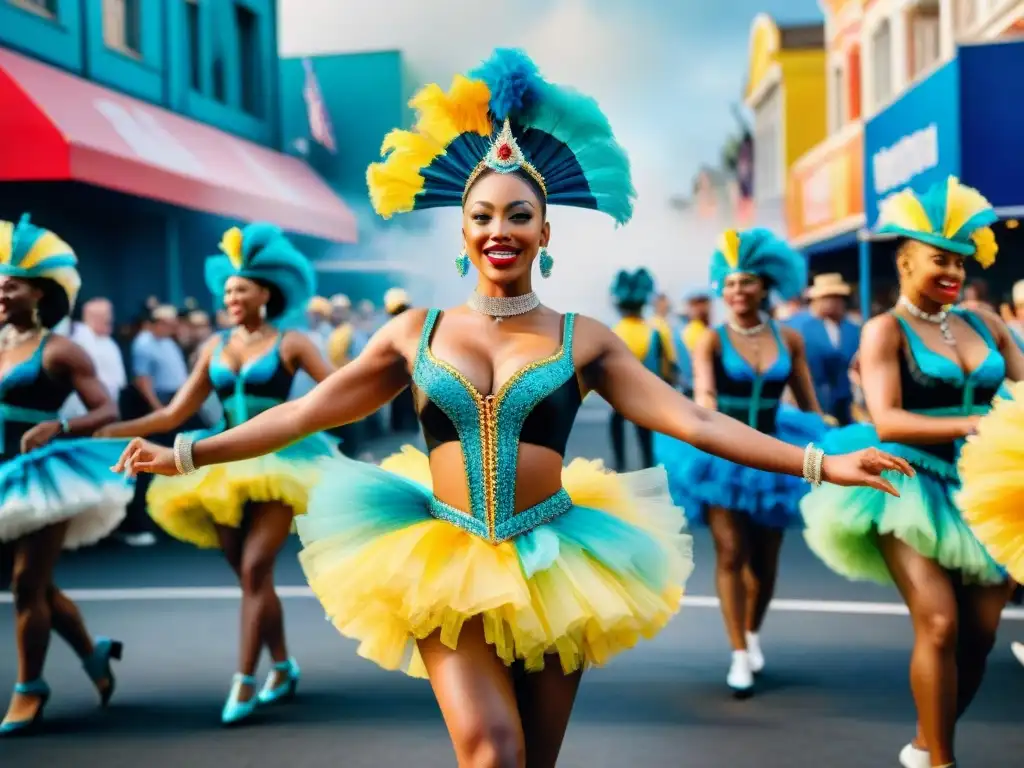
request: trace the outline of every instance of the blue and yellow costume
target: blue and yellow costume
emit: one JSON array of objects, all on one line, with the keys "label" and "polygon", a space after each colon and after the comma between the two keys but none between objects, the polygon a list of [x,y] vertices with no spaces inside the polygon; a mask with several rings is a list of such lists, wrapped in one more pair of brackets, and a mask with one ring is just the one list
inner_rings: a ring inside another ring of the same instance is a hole
[{"label": "blue and yellow costume", "polygon": [[[809,487],[799,478],[746,467],[709,454],[666,435],[655,434],[656,459],[668,470],[673,499],[684,508],[691,524],[703,524],[709,507],[720,507],[744,514],[757,524],[773,528],[785,528],[799,520],[798,501]],[[719,350],[713,361],[718,410],[762,432],[801,446],[818,439],[827,427],[819,416],[779,407],[792,372],[791,355],[777,323],[767,320],[778,351],[776,361],[766,370],[759,373],[733,348],[726,326],[721,325],[712,330],[719,337]],[[738,273],[757,275],[784,299],[799,295],[806,282],[806,266],[804,258],[767,230],[755,229],[742,233],[725,231],[711,260],[710,275],[712,287],[720,296],[727,276]]]},{"label": "blue and yellow costume", "polygon": [[[242,230],[230,229],[220,245],[225,254],[210,257],[206,263],[206,283],[217,300],[223,296],[227,279],[236,275],[256,281],[272,290],[266,318],[279,330],[276,344],[265,354],[248,362],[237,372],[224,362],[223,350],[231,331],[222,332],[212,353],[209,368],[210,382],[224,409],[224,419],[213,428],[192,433],[193,439],[201,439],[243,422],[288,399],[295,374],[287,370],[280,356],[281,343],[290,324],[301,322],[301,314],[315,293],[315,275],[309,261],[296,250],[276,226],[257,222]],[[267,456],[226,464],[204,467],[193,474],[155,477],[146,496],[151,517],[170,535],[203,548],[219,547],[215,526],[238,527],[242,521],[245,505],[250,502],[283,502],[300,515],[306,511],[309,488],[319,480],[323,460],[337,455],[335,440],[318,433]]]},{"label": "blue and yellow costume", "polygon": [[[999,584],[1006,576],[965,522],[955,495],[961,485],[956,463],[963,441],[951,441],[941,444],[881,443],[872,424],[859,424],[832,431],[820,445],[830,455],[874,446],[905,459],[917,470],[914,478],[895,473],[888,478],[900,493],[900,498],[863,489],[823,485],[804,498],[801,505],[808,545],[832,570],[851,579],[893,583],[877,544],[878,535],[892,535],[949,571],[958,571],[966,583]],[[1005,377],[1005,363],[984,320],[966,309],[950,309],[968,323],[990,349],[982,365],[968,374],[946,357],[927,348],[910,324],[898,317],[904,338],[899,360],[902,409],[935,417],[986,414]],[[996,245],[990,225],[998,219],[983,196],[951,179],[919,196],[908,189],[888,199],[880,213],[880,232],[924,242],[951,253],[974,256],[984,267],[995,261]],[[1004,465],[995,463],[990,470],[999,472]]]},{"label": "blue and yellow costume", "polygon": [[0,275],[31,281],[44,293],[39,305],[39,318],[45,330],[36,351],[26,360],[10,368],[0,379],[0,541],[12,541],[59,522],[69,521],[63,548],[72,549],[92,544],[106,537],[120,524],[134,492],[134,483],[111,472],[127,440],[57,437],[45,445],[21,454],[21,436],[40,423],[61,420],[58,412],[74,389],[71,379],[46,369],[42,363],[52,327],[68,315],[75,302],[81,285],[74,250],[54,233],[33,225],[26,214],[17,225],[0,221]]},{"label": "blue and yellow costume", "polygon": [[[460,510],[434,497],[428,457],[408,446],[379,466],[340,460],[313,494],[307,514],[296,521],[304,547],[299,557],[309,582],[337,630],[360,641],[359,653],[385,668],[426,676],[415,642],[438,630],[443,643],[455,649],[464,622],[481,617],[487,638],[504,663],[523,662],[528,670],[541,669],[548,654],[557,654],[566,673],[602,662],[663,628],[680,607],[684,584],[692,568],[691,538],[679,532],[684,519],[668,497],[665,474],[660,469],[625,475],[608,472],[599,463],[576,460],[562,470],[563,488],[539,504],[517,512],[515,501],[520,444],[543,446],[562,456],[581,398],[573,357],[575,315],[564,315],[561,347],[553,355],[524,367],[492,396],[479,391],[457,369],[432,355],[430,343],[441,313],[428,311],[412,370],[419,416],[429,452],[441,445],[461,444],[470,508]],[[449,93],[431,84],[411,101],[420,112],[415,132],[394,132],[385,140],[386,160],[368,170],[371,199],[381,215],[443,205],[460,206],[464,192],[482,170],[529,173],[552,203],[597,209],[624,223],[630,218],[633,194],[628,162],[594,101],[541,80],[532,62],[518,51],[500,50],[469,77],[456,76]]]}]

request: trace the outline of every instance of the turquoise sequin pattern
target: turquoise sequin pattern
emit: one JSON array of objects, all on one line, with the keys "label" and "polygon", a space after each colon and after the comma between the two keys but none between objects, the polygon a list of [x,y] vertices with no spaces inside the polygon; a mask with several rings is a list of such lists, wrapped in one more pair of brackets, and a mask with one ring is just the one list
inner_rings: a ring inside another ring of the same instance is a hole
[{"label": "turquoise sequin pattern", "polygon": [[439,312],[431,309],[426,319],[413,374],[414,383],[447,415],[458,432],[463,449],[466,479],[470,497],[470,512],[463,512],[435,499],[430,508],[433,515],[495,542],[510,539],[569,510],[573,506],[566,493],[560,492],[532,508],[516,513],[514,505],[519,446],[519,435],[526,418],[536,405],[575,375],[572,351],[575,315],[566,314],[562,345],[553,355],[525,366],[510,378],[496,394],[484,396],[457,370],[432,355],[429,345]]}]

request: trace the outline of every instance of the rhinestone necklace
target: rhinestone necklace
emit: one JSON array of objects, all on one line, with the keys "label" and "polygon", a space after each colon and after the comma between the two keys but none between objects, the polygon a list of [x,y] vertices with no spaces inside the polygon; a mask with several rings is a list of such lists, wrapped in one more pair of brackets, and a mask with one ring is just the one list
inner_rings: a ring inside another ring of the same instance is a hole
[{"label": "rhinestone necklace", "polygon": [[43,330],[39,327],[33,327],[22,331],[10,325],[6,325],[0,332],[0,351],[4,351],[18,347],[41,334]]},{"label": "rhinestone necklace", "polygon": [[928,313],[918,307],[910,300],[905,295],[901,295],[898,302],[907,309],[908,313],[914,317],[924,321],[938,325],[943,341],[949,345],[955,345],[956,341],[949,326],[948,319],[948,310],[943,309],[936,313]]},{"label": "rhinestone necklace", "polygon": [[497,297],[485,296],[473,291],[466,304],[473,310],[493,318],[496,323],[500,323],[505,318],[525,314],[539,307],[541,303],[536,293],[532,291],[526,294],[508,297]]},{"label": "rhinestone necklace", "polygon": [[233,334],[239,338],[243,345],[250,345],[266,337],[269,329],[267,325],[262,325],[255,330],[251,331],[243,325],[239,324],[233,330]]},{"label": "rhinestone necklace", "polygon": [[748,328],[740,326],[731,320],[727,323],[729,328],[741,336],[753,336],[761,333],[767,326],[767,316],[762,313],[758,315],[761,321],[759,324]]}]

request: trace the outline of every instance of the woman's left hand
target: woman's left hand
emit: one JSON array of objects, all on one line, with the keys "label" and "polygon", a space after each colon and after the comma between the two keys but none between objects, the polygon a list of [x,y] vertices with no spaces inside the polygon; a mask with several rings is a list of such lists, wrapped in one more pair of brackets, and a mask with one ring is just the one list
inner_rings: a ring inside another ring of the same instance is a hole
[{"label": "woman's left hand", "polygon": [[909,463],[903,459],[883,452],[875,448],[868,448],[857,452],[824,457],[821,472],[823,481],[842,486],[857,486],[872,487],[898,497],[899,493],[892,484],[881,476],[884,471],[896,471],[911,478],[916,473]]},{"label": "woman's left hand", "polygon": [[173,449],[155,444],[140,438],[135,438],[126,447],[117,463],[111,469],[118,474],[126,472],[134,478],[140,471],[158,475],[173,476],[179,474],[175,461]]},{"label": "woman's left hand", "polygon": [[56,421],[47,421],[39,424],[27,431],[21,438],[21,452],[26,453],[30,451],[43,446],[52,440],[56,436],[61,433],[62,428],[60,422]]}]

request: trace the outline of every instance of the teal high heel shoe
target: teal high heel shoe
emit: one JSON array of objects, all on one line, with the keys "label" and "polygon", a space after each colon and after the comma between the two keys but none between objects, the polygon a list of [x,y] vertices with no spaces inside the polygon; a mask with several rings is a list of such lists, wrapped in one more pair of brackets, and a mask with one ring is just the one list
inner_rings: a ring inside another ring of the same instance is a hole
[{"label": "teal high heel shoe", "polygon": [[29,735],[38,729],[42,721],[43,711],[51,693],[50,688],[41,677],[25,683],[17,683],[14,687],[14,692],[20,695],[40,697],[40,703],[35,715],[30,719],[18,721],[5,721],[0,724],[0,737],[7,737]]},{"label": "teal high heel shoe", "polygon": [[119,641],[104,637],[98,637],[94,642],[94,649],[92,654],[82,660],[84,670],[97,687],[105,680],[109,680],[109,684],[101,693],[101,706],[106,707],[112,697],[116,682],[111,666],[111,660],[121,660],[123,651],[123,644]]},{"label": "teal high heel shoe", "polygon": [[[267,705],[288,700],[295,696],[297,688],[301,675],[301,670],[293,657],[278,663],[273,666],[273,670],[269,675],[263,688],[258,695],[259,703],[263,705]],[[277,685],[273,685],[276,676],[275,672],[287,674],[285,681]]]},{"label": "teal high heel shoe", "polygon": [[239,723],[248,718],[254,713],[259,704],[259,696],[253,695],[248,701],[242,702],[238,700],[239,689],[244,685],[255,688],[257,682],[253,676],[236,673],[233,678],[233,683],[231,691],[222,711],[221,718],[222,725],[233,725]]}]

